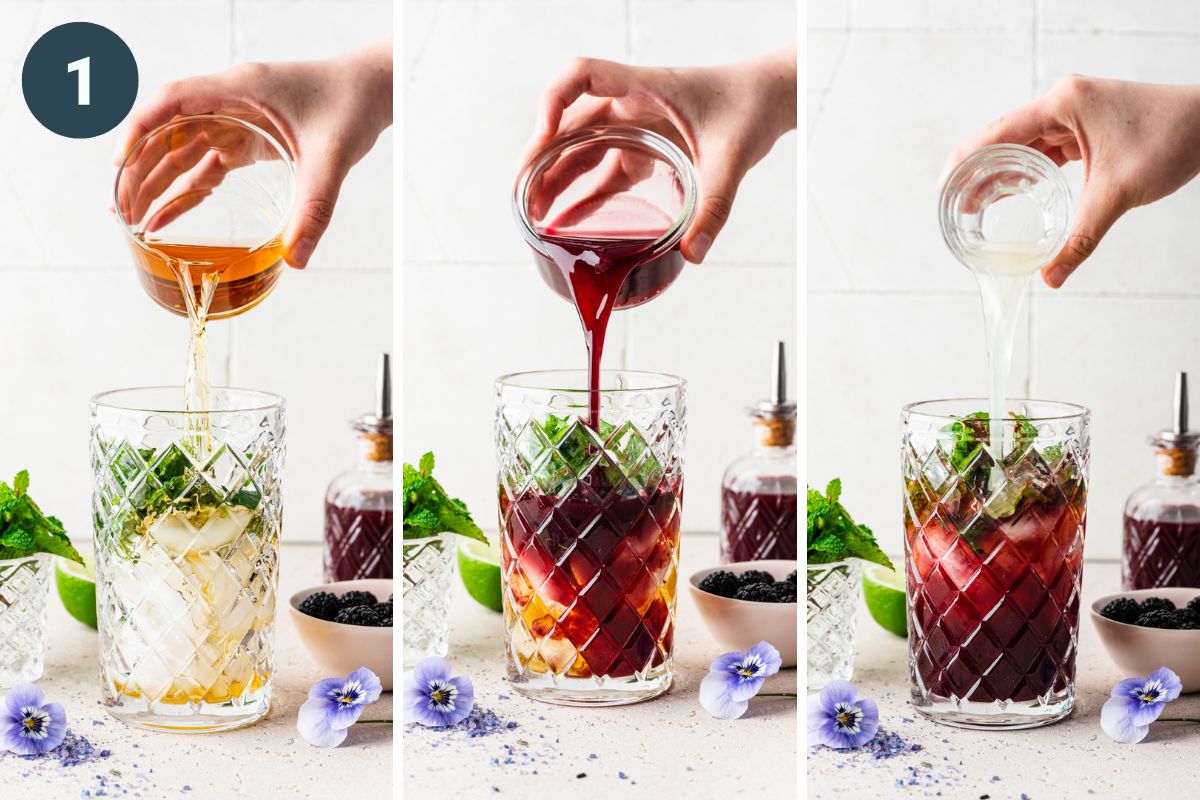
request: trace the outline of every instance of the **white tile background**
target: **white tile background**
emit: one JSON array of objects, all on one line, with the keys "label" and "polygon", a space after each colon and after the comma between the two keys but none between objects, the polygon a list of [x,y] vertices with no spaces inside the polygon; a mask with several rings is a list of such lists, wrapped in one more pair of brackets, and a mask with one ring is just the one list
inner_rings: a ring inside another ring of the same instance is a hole
[{"label": "white tile background", "polygon": [[[405,120],[404,201],[404,349],[405,455],[412,460],[430,448],[437,453],[439,475],[451,491],[464,499],[484,527],[495,526],[492,378],[516,370],[586,366],[582,339],[574,309],[543,286],[511,217],[510,193],[541,90],[572,56],[586,55],[645,65],[704,65],[738,60],[790,43],[796,30],[795,0],[517,0],[502,3],[477,0],[410,0],[404,3]],[[684,376],[690,385],[685,530],[714,530],[718,523],[720,477],[725,465],[752,444],[742,409],[767,393],[770,342],[781,337],[793,346],[796,326],[796,136],[786,136],[743,182],[733,215],[703,266],[689,267],[670,291],[643,308],[615,315],[604,366],[660,370]]]},{"label": "white tile background", "polygon": [[[961,137],[1013,107],[1039,95],[1068,73],[1171,83],[1200,82],[1200,4],[1184,0],[1032,0],[965,3],[943,0],[897,3],[884,0],[813,0],[809,5],[808,378],[808,480],[818,484],[837,474],[844,478],[848,506],[878,533],[887,551],[902,551],[898,471],[900,406],[907,401],[985,393],[986,363],[982,317],[973,279],[944,249],[936,223],[936,183],[945,155]],[[1118,557],[1123,501],[1154,469],[1145,436],[1169,423],[1174,370],[1200,371],[1200,272],[1196,263],[1200,185],[1193,185],[1162,202],[1129,214],[1106,238],[1097,254],[1058,292],[1038,284],[1028,304],[1009,391],[1015,394],[1081,402],[1094,410],[1093,473],[1087,550],[1091,557]],[[1080,167],[1067,168],[1077,198],[1081,183]]]},{"label": "white tile background", "polygon": [[[121,231],[105,209],[115,171],[110,161],[116,133],[81,141],[63,139],[43,129],[30,115],[21,96],[20,71],[25,52],[41,34],[64,21],[92,21],[110,27],[128,43],[139,64],[141,97],[165,81],[217,70],[242,61],[317,58],[359,47],[391,32],[392,8],[388,0],[324,1],[207,0],[179,3],[127,0],[76,2],[0,0],[0,313],[0,477],[28,467],[33,478],[32,493],[48,512],[61,516],[74,538],[90,538],[87,398],[103,389],[182,381],[187,323],[154,306],[139,287]],[[354,460],[354,443],[345,423],[353,416],[371,409],[376,353],[391,348],[392,136],[387,132],[346,182],[331,226],[305,273],[287,272],[271,299],[242,318],[210,325],[213,381],[278,392],[289,400],[284,536],[293,541],[321,538],[323,490],[330,479]]]}]

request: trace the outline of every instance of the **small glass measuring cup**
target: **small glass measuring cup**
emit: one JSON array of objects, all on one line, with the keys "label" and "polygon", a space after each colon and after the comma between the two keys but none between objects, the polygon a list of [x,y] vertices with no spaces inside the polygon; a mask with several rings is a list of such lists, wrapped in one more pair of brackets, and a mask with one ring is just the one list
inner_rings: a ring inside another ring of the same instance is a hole
[{"label": "small glass measuring cup", "polygon": [[697,181],[691,163],[677,146],[657,133],[633,127],[603,126],[584,129],[552,141],[532,158],[518,177],[513,196],[513,212],[524,237],[534,252],[536,265],[543,280],[560,296],[571,300],[570,286],[554,259],[555,252],[591,249],[638,262],[620,288],[614,308],[630,308],[646,302],[664,291],[678,276],[684,264],[678,245],[696,212]]},{"label": "small glass measuring cup", "polygon": [[1006,262],[1004,272],[1021,271],[1030,274],[1050,262],[1066,242],[1071,218],[1071,193],[1064,174],[1047,156],[1024,145],[998,144],[976,150],[958,164],[944,183],[939,200],[939,221],[944,240],[957,259],[970,269],[989,268],[995,260]]},{"label": "small glass measuring cup", "polygon": [[[130,150],[116,176],[113,205],[119,222],[127,234],[143,288],[160,306],[186,317],[189,301],[181,288],[190,283],[194,305],[202,305],[202,293],[208,289],[207,319],[222,319],[240,314],[264,300],[282,274],[282,231],[292,211],[296,181],[290,154],[270,133],[247,121],[222,115],[181,116],[146,134]],[[219,273],[215,288],[211,286],[213,273]],[[180,262],[188,266],[180,277]]]}]

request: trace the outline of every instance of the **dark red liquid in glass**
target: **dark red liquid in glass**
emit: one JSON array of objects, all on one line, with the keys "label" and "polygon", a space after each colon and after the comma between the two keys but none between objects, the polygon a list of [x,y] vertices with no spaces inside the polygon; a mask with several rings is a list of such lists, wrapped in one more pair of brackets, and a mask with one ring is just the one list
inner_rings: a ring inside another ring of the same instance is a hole
[{"label": "dark red liquid in glass", "polygon": [[513,611],[539,642],[533,669],[583,678],[599,676],[627,677],[662,664],[672,651],[673,633],[672,607],[676,581],[674,557],[679,543],[679,499],[676,491],[664,484],[644,498],[614,495],[601,504],[582,499],[529,494],[515,503],[500,489],[501,522],[512,544],[502,548],[502,563],[512,597]]},{"label": "dark red liquid in glass", "polygon": [[1181,514],[1171,514],[1169,509],[1164,509],[1166,517],[1174,517],[1175,521],[1164,519],[1136,519],[1126,516],[1124,528],[1123,575],[1125,589],[1130,590],[1169,587],[1200,588],[1200,520],[1180,521]]},{"label": "dark red liquid in glass", "polygon": [[797,558],[798,539],[797,516],[797,495],[793,493],[773,493],[737,491],[725,487],[722,492],[722,558],[727,562],[782,559],[792,560]]},{"label": "dark red liquid in glass", "polygon": [[328,581],[371,579],[391,579],[393,575],[393,513],[391,509],[363,509],[325,504],[325,576]]},{"label": "dark red liquid in glass", "polygon": [[1062,499],[1033,505],[1010,518],[997,521],[980,514],[976,500],[968,495],[967,500],[937,504],[937,510],[922,527],[916,527],[906,510],[906,552],[908,564],[909,639],[913,677],[933,695],[976,702],[1031,701],[1045,694],[1063,692],[1074,678],[1082,554],[1083,500],[1076,506]]}]

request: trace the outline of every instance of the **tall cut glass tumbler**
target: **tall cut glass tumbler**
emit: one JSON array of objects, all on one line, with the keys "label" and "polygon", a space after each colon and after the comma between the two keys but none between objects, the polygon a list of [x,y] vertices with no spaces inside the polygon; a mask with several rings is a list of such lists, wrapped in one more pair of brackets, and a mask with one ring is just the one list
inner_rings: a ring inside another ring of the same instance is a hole
[{"label": "tall cut glass tumbler", "polygon": [[618,705],[649,699],[666,691],[671,682],[683,477],[685,421],[685,384],[673,376],[638,372],[607,372],[600,375],[600,431],[588,426],[589,395],[585,370],[514,374],[498,379],[496,424],[504,617],[508,676],[515,690],[534,699],[569,705]]},{"label": "tall cut glass tumbler", "polygon": [[41,553],[12,559],[0,560],[0,691],[20,683],[37,681],[43,675],[47,621],[47,602],[50,574],[53,570],[52,559],[48,554]]},{"label": "tall cut glass tumbler", "polygon": [[988,417],[974,414],[988,405],[984,399],[919,402],[903,409],[902,481],[904,492],[905,551],[912,702],[918,712],[941,723],[979,729],[1026,728],[1050,723],[1066,717],[1073,708],[1089,461],[1090,413],[1078,405],[1028,400],[1009,401],[1014,416],[1004,418],[1002,435],[992,439]]},{"label": "tall cut glass tumbler", "polygon": [[101,677],[104,701],[111,715],[136,727],[179,732],[223,731],[249,724],[266,715],[270,702],[281,514],[281,481],[284,452],[284,407],[279,396],[246,390],[213,388],[211,412],[183,412],[183,387],[158,387],[107,392],[92,399],[91,451]]}]

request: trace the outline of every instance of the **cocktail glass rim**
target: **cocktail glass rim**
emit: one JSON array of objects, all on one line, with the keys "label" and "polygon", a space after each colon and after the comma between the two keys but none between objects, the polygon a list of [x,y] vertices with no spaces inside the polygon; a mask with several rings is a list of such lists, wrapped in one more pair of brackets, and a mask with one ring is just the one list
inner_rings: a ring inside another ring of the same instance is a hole
[{"label": "cocktail glass rim", "polygon": [[[973,404],[981,411],[986,411],[990,403],[988,398],[966,396],[918,401],[904,405],[901,409],[904,418],[917,417],[950,422],[961,420],[963,415],[946,412],[938,413],[925,409],[942,404],[962,404],[965,408]],[[1031,423],[1063,421],[1074,419],[1090,419],[1092,411],[1083,405],[1067,401],[1047,400],[1032,398],[1006,398],[1005,405],[1035,404],[1062,409],[1064,413],[1025,416],[1019,421]],[[1001,420],[1007,425],[1015,424],[1018,420],[1010,416]]]},{"label": "cocktail glass rim", "polygon": [[[587,396],[590,392],[587,386],[588,369],[549,369],[512,372],[496,378],[494,386],[498,390],[507,387]],[[623,370],[600,370],[601,385],[609,378],[626,376],[645,379],[645,384],[596,389],[600,395],[614,395],[652,391],[682,390],[686,388],[687,382],[684,378],[666,373],[652,371]],[[569,376],[583,384],[569,387],[551,380],[549,376]],[[545,380],[535,381],[536,376],[542,376]]]},{"label": "cocktail glass rim", "polygon": [[130,158],[151,137],[168,128],[204,121],[217,121],[239,125],[262,137],[279,155],[288,172],[288,195],[278,224],[267,237],[250,247],[251,252],[256,250],[280,236],[291,218],[296,194],[296,179],[294,162],[290,153],[275,137],[257,125],[232,116],[220,114],[196,114],[178,116],[146,133],[136,141],[124,156],[114,178],[112,194],[112,206],[116,220],[128,238],[139,247],[149,253],[156,252],[134,234],[131,223],[122,214],[119,192],[121,180]]},{"label": "cocktail glass rim", "polygon": [[135,403],[131,401],[119,402],[118,398],[123,395],[147,394],[154,392],[177,397],[181,406],[184,400],[184,387],[180,385],[152,385],[109,390],[93,395],[88,402],[93,413],[100,408],[146,413],[183,415],[235,414],[274,410],[282,410],[286,404],[285,398],[280,395],[260,390],[223,386],[212,386],[212,393],[234,393],[259,399],[246,404],[237,404],[232,407],[220,407],[205,411],[195,410],[189,411],[179,407],[162,408],[164,404],[144,402]]}]

